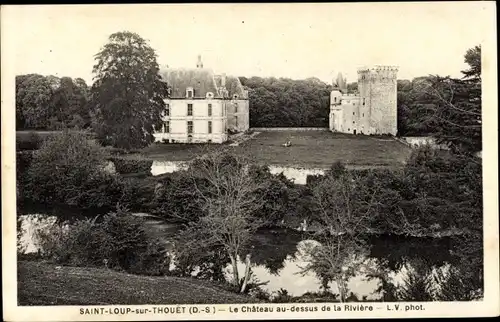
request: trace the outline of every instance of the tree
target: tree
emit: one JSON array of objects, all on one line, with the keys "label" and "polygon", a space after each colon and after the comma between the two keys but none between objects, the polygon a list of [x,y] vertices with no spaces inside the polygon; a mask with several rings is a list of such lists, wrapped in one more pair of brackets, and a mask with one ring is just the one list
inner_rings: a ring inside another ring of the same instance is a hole
[{"label": "tree", "polygon": [[97,62],[93,69],[95,80],[91,90],[91,100],[94,107],[93,116],[93,127],[100,142],[127,149],[144,147],[154,141],[153,134],[154,126],[161,123],[160,115],[165,106],[164,100],[167,96],[167,85],[161,78],[155,52],[144,39],[135,33],[125,31],[112,34],[109,38],[109,41],[95,57]]},{"label": "tree", "polygon": [[251,126],[260,127],[273,127],[294,126],[298,127],[317,126],[328,127],[329,101],[331,86],[316,78],[309,78],[305,80],[294,80],[286,78],[266,78],[254,77],[248,78],[240,77],[242,85],[249,88],[250,106],[250,120]]},{"label": "tree", "polygon": [[354,275],[357,268],[363,261],[363,254],[367,251],[363,235],[369,233],[378,212],[378,208],[383,206],[384,200],[380,198],[380,188],[376,181],[370,182],[362,179],[354,173],[344,170],[339,165],[333,165],[331,175],[327,176],[314,187],[312,192],[315,209],[316,219],[322,228],[318,233],[319,245],[313,247],[309,252],[311,256],[311,262],[305,267],[303,272],[314,271],[322,281],[325,289],[330,281],[336,281],[340,295],[340,299],[343,303],[347,297],[347,279]]},{"label": "tree", "polygon": [[18,128],[31,128],[40,129],[46,127],[49,116],[48,108],[53,92],[51,85],[45,76],[37,74],[24,75],[16,76],[16,124]]},{"label": "tree", "polygon": [[[252,239],[257,229],[263,225],[263,221],[256,219],[255,212],[262,207],[262,202],[257,199],[257,192],[259,185],[249,173],[247,163],[240,157],[219,151],[207,154],[193,161],[190,167],[189,172],[193,180],[194,189],[198,195],[200,205],[204,211],[204,215],[196,222],[190,225],[184,234],[188,234],[193,237],[192,247],[183,247],[185,253],[199,253],[200,248],[212,250],[222,249],[230,260],[233,271],[232,283],[244,293],[250,274],[250,254],[246,255],[247,270],[243,280],[240,280],[237,264],[238,258]],[[200,178],[207,183],[203,188],[199,186]]]},{"label": "tree", "polygon": [[465,62],[471,67],[467,70],[463,71],[464,77],[461,79],[455,79],[448,77],[435,76],[431,78],[430,83],[425,90],[426,94],[434,100],[435,106],[431,108],[430,116],[437,124],[437,130],[436,137],[439,143],[447,144],[453,152],[457,153],[474,154],[482,150],[482,116],[481,111],[482,107],[481,96],[481,47],[477,46],[468,50],[465,56]]},{"label": "tree", "polygon": [[469,69],[462,71],[464,78],[476,82],[480,82],[481,76],[481,45],[468,49],[464,57],[465,63],[469,64]]}]

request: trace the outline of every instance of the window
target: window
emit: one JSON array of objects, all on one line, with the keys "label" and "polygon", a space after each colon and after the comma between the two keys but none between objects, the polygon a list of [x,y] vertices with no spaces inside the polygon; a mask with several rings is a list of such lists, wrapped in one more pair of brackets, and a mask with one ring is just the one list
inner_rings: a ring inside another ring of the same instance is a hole
[{"label": "window", "polygon": [[238,116],[235,116],[235,126],[238,127]]},{"label": "window", "polygon": [[363,98],[363,105],[365,105],[365,98]]},{"label": "window", "polygon": [[362,115],[364,118],[364,113]]},{"label": "window", "polygon": [[353,115],[355,115],[355,112],[353,112]]},{"label": "window", "polygon": [[188,134],[192,134],[193,132],[193,121],[188,121],[187,124],[187,128]]},{"label": "window", "polygon": [[355,121],[353,121],[353,124],[355,124]]},{"label": "window", "polygon": [[212,132],[212,121],[208,121],[208,133],[211,134]]},{"label": "window", "polygon": [[234,104],[234,113],[238,113],[238,104]]},{"label": "window", "polygon": [[334,96],[334,102],[338,101],[337,100],[336,96],[335,98]]},{"label": "window", "polygon": [[208,116],[212,116],[212,104],[208,104]]},{"label": "window", "polygon": [[165,133],[170,133],[170,121],[166,121],[165,124]]},{"label": "window", "polygon": [[187,109],[188,107],[187,111],[187,115],[189,116],[192,116],[193,114],[193,104],[188,104]]},{"label": "window", "polygon": [[189,98],[193,98],[194,94],[194,92],[193,88],[187,88],[186,91],[186,97]]},{"label": "window", "polygon": [[170,105],[168,104],[166,104],[166,108],[165,113],[166,116],[170,116]]}]

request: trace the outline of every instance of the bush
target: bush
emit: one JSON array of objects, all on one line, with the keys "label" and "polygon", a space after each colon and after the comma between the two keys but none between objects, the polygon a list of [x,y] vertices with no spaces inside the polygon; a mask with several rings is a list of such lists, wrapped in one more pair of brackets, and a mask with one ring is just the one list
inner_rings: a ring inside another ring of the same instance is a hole
[{"label": "bush", "polygon": [[113,157],[109,159],[115,164],[116,171],[121,174],[140,173],[150,173],[153,162],[153,160],[141,159],[129,159]]},{"label": "bush", "polygon": [[54,225],[49,229],[44,230],[39,236],[42,257],[59,264],[89,267],[105,267],[137,274],[152,275],[162,275],[167,274],[170,263],[170,259],[166,253],[165,248],[160,241],[148,233],[143,219],[129,214],[126,209],[119,209],[115,212],[109,213],[103,217],[101,222],[97,222],[98,217],[93,219],[79,220],[72,224],[66,224]]},{"label": "bush", "polygon": [[84,119],[78,114],[74,114],[69,125],[72,128],[78,129],[82,129],[85,125],[86,123]]},{"label": "bush", "polygon": [[24,192],[28,170],[32,162],[33,158],[33,151],[18,151],[16,154],[16,178],[17,200],[18,203],[22,203],[24,196]]},{"label": "bush", "polygon": [[33,158],[33,152],[29,150],[23,150],[25,151],[20,151],[16,152],[16,172],[18,176],[18,180],[19,179],[21,175],[26,173],[30,166],[32,162]]},{"label": "bush", "polygon": [[147,180],[148,178],[143,178],[132,177],[128,178],[121,178],[121,196],[118,202],[122,205],[125,205],[128,209],[140,212],[145,211],[149,211],[150,206],[154,202],[156,187],[159,183],[154,180]]},{"label": "bush", "polygon": [[[151,214],[159,216],[168,221],[183,223],[195,222],[206,213],[200,206],[198,199],[200,198],[196,191],[193,181],[189,178],[185,172],[181,171],[176,173],[165,175],[162,180],[155,180],[159,185],[155,184],[154,197],[150,208]],[[197,185],[199,189],[204,189],[208,183],[198,178]]]},{"label": "bush", "polygon": [[103,182],[108,183],[111,175],[103,171],[106,165],[104,155],[99,146],[88,139],[83,133],[65,132],[52,136],[45,140],[40,149],[34,152],[33,159],[26,176],[25,197],[31,201],[36,203],[53,204],[58,203],[82,207],[87,207],[81,200],[89,193],[89,189],[100,187]]},{"label": "bush", "polygon": [[16,136],[16,151],[31,150],[35,150],[39,149],[43,141],[43,140],[40,135],[39,135],[35,132],[29,132],[28,134],[20,133],[19,132]]}]

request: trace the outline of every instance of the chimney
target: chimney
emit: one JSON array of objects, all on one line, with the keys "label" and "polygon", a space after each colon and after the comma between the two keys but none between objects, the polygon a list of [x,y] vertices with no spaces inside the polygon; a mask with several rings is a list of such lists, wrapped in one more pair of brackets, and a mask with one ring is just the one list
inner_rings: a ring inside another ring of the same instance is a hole
[{"label": "chimney", "polygon": [[224,72],[221,76],[221,87],[225,88],[226,86],[226,75]]},{"label": "chimney", "polygon": [[201,55],[198,55],[197,68],[203,68],[203,64],[201,59]]}]

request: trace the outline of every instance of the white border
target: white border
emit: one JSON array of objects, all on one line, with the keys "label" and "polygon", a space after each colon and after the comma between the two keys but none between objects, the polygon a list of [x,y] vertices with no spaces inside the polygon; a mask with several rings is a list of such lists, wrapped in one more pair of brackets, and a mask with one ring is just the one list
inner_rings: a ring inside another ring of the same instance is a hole
[{"label": "white border", "polygon": [[[479,302],[440,303],[436,302],[414,303],[416,305],[423,304],[425,311],[387,311],[387,305],[393,307],[393,303],[358,303],[379,308],[374,311],[338,312],[297,313],[293,312],[268,314],[264,313],[241,313],[241,307],[246,305],[208,305],[215,308],[226,310],[217,314],[137,315],[80,315],[78,306],[17,307],[16,240],[15,200],[16,196],[15,179],[15,75],[8,62],[15,60],[16,31],[9,28],[9,23],[13,18],[9,6],[1,6],[1,53],[2,69],[1,96],[2,116],[1,120],[2,172],[2,213],[3,299],[4,321],[51,321],[70,320],[74,321],[93,320],[153,320],[176,319],[180,320],[211,319],[248,319],[357,318],[448,317],[493,316],[500,314],[499,299],[499,254],[498,221],[498,179],[497,96],[496,8],[494,2],[481,2],[485,11],[491,14],[490,20],[484,22],[489,33],[477,36],[483,36],[482,48],[483,58],[482,62],[483,92],[483,146],[484,214],[484,251],[485,277],[484,300]],[[260,307],[309,307],[316,306],[320,309],[324,304],[259,304]],[[151,308],[155,306],[111,306],[111,308]],[[229,308],[240,308],[238,313],[230,313]],[[403,307],[410,303],[395,303]],[[185,305],[187,312],[193,306]],[[339,304],[329,304],[330,308]]]}]

